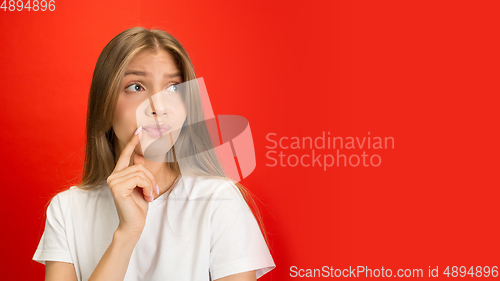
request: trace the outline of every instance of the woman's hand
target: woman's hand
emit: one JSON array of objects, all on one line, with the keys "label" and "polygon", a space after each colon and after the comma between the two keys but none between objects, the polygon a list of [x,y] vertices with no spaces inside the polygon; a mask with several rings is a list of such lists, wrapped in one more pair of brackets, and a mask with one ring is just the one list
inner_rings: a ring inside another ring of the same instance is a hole
[{"label": "woman's hand", "polygon": [[153,190],[156,190],[157,183],[155,177],[144,165],[144,157],[134,153],[133,165],[129,166],[132,153],[139,142],[142,128],[139,128],[122,151],[112,174],[107,178],[107,182],[112,194],[119,218],[119,225],[117,231],[139,238],[144,228],[149,205],[148,201],[151,202],[154,200]]}]

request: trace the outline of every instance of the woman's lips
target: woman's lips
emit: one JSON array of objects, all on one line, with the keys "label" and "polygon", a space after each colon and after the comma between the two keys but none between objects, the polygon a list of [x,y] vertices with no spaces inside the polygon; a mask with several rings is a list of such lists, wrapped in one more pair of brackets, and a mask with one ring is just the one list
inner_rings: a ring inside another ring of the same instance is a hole
[{"label": "woman's lips", "polygon": [[150,124],[152,125],[143,126],[143,129],[152,137],[157,138],[162,136],[166,134],[171,127],[169,125],[163,124]]}]

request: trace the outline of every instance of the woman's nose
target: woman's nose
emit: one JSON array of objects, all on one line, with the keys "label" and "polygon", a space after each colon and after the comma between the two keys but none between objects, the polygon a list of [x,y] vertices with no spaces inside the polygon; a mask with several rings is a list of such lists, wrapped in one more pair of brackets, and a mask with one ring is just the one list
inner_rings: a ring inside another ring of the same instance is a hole
[{"label": "woman's nose", "polygon": [[150,105],[149,105],[147,110],[148,110],[147,114],[150,115],[155,115],[158,117],[167,115],[167,107],[165,99],[163,98],[161,93],[158,93],[154,95],[150,97],[149,96],[149,101]]}]

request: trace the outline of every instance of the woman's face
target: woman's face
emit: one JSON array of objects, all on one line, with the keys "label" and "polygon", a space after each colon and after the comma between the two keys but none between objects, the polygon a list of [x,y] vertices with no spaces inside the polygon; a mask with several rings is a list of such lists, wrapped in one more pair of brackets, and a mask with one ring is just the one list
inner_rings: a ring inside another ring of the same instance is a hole
[{"label": "woman's face", "polygon": [[176,141],[186,117],[186,109],[184,104],[175,84],[182,83],[182,75],[172,55],[165,51],[159,50],[155,52],[145,51],[138,54],[133,58],[127,67],[123,78],[112,124],[118,143],[119,153],[129,141],[137,127],[143,126],[143,131],[141,139],[141,147],[137,146],[134,152],[143,155],[143,151],[152,143],[162,143],[161,149],[154,148],[156,152],[166,153],[172,146],[170,137],[174,137],[172,142]]}]

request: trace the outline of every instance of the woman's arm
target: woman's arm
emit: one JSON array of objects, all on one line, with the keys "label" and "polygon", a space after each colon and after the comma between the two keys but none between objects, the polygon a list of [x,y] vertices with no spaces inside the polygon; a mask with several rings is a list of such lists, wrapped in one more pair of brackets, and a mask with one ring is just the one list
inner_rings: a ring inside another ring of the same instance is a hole
[{"label": "woman's arm", "polygon": [[51,261],[45,261],[45,281],[77,281],[77,277],[75,269],[74,264],[65,262]]},{"label": "woman's arm", "polygon": [[[145,166],[144,158],[134,153],[134,149],[140,143],[141,130],[141,126],[135,133],[122,151],[112,174],[107,178],[107,182],[112,194],[115,205],[120,222],[117,229],[114,233],[112,242],[97,265],[88,281],[123,281],[131,258],[132,253],[139,239],[144,228],[149,206],[148,201],[153,202],[153,187],[158,185],[154,176]],[[131,159],[133,159],[133,165],[129,167]],[[159,193],[159,189],[155,192]]]},{"label": "woman's arm", "polygon": [[130,235],[127,233],[118,230],[114,233],[112,242],[106,251],[91,275],[89,281],[123,281],[128,267],[133,250],[141,235]]},{"label": "woman's arm", "polygon": [[215,281],[256,281],[256,274],[254,270],[250,271],[249,271],[231,275],[214,280]]}]

